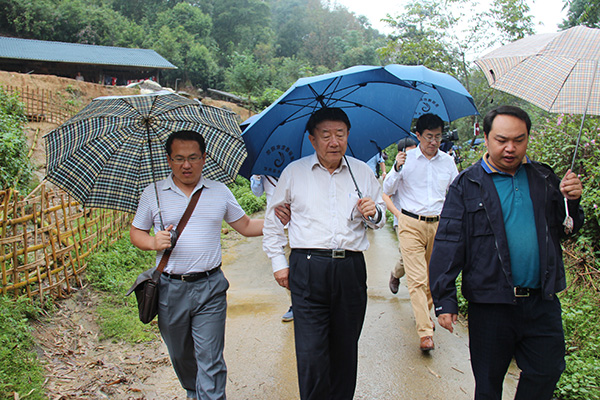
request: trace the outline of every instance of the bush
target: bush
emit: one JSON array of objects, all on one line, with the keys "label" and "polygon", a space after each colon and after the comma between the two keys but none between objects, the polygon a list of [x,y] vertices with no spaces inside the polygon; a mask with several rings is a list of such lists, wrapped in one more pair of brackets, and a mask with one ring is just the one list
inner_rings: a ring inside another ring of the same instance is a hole
[{"label": "bush", "polygon": [[555,393],[561,400],[600,400],[600,324],[600,302],[596,293],[577,286],[573,286],[560,295],[563,308],[563,325],[565,333],[566,357],[566,369],[559,382]]},{"label": "bush", "polygon": [[32,167],[28,155],[28,147],[26,137],[23,130],[26,120],[24,109],[16,94],[8,94],[0,87],[0,132],[2,132],[2,139],[0,142],[0,189],[9,188],[14,188],[21,191],[25,191],[30,180],[32,175]]},{"label": "bush", "polygon": [[236,179],[235,183],[231,184],[229,187],[240,205],[246,213],[250,215],[264,209],[266,205],[266,198],[264,194],[257,198],[251,191],[250,186],[250,182],[246,179],[239,176]]},{"label": "bush", "polygon": [[[566,258],[565,262],[570,288],[559,296],[562,302],[566,349],[566,369],[558,383],[555,395],[564,400],[600,399],[600,326],[598,322],[600,318],[598,291],[600,284],[600,274],[592,272],[598,270],[598,263],[600,232],[599,224],[600,214],[598,207],[600,200],[600,130],[598,117],[587,117],[584,123],[580,144],[573,173],[578,174],[583,184],[583,193],[581,201],[586,217],[583,228],[566,244],[572,257]],[[550,165],[561,179],[570,167],[581,122],[581,115],[552,115],[535,117],[527,154],[533,159]],[[568,262],[574,259],[578,262]]]},{"label": "bush", "polygon": [[16,300],[0,295],[0,378],[0,398],[24,398],[26,394],[30,400],[44,399],[43,386],[44,380],[42,368],[37,359],[37,355],[34,350],[34,343],[31,333],[30,319],[35,319],[39,314],[40,310],[27,298],[23,298]]},{"label": "bush", "polygon": [[141,272],[152,267],[155,262],[155,252],[143,251],[131,245],[128,234],[113,244],[93,254],[89,259],[86,273],[86,277],[94,288],[105,293],[97,308],[99,324],[103,338],[111,338],[134,342],[149,341],[155,339],[156,329],[152,324],[145,325],[140,322],[138,316],[137,304],[134,293],[130,297],[125,297],[126,292]]}]

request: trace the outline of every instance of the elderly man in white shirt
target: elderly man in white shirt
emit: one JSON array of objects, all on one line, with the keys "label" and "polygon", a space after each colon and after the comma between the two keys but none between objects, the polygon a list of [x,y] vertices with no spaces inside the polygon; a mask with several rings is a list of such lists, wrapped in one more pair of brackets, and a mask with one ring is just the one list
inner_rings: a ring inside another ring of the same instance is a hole
[{"label": "elderly man in white shirt", "polygon": [[[366,266],[362,252],[368,249],[366,227],[379,228],[385,224],[385,206],[381,196],[381,187],[369,167],[363,162],[350,157],[344,157],[351,123],[344,112],[337,108],[323,108],[314,113],[307,124],[310,140],[317,153],[293,162],[283,171],[266,213],[263,246],[272,263],[275,278],[280,285],[291,289],[294,316],[296,351],[300,395],[302,399],[353,399],[357,373],[358,342],[366,310]],[[289,267],[283,251],[287,241],[282,225],[275,216],[275,207],[289,203],[291,214],[288,230],[291,251]],[[359,196],[354,180],[363,197]]]},{"label": "elderly man in white shirt", "polygon": [[430,314],[433,304],[429,286],[429,263],[440,215],[448,188],[458,173],[454,160],[451,156],[439,150],[444,122],[439,116],[432,114],[424,114],[417,120],[416,131],[420,146],[405,153],[399,151],[395,163],[383,183],[384,194],[397,196],[401,208],[395,210],[395,215],[398,219],[398,236],[406,274],[408,287],[420,342],[419,346],[422,351],[427,352],[434,349],[433,334],[434,324]]}]

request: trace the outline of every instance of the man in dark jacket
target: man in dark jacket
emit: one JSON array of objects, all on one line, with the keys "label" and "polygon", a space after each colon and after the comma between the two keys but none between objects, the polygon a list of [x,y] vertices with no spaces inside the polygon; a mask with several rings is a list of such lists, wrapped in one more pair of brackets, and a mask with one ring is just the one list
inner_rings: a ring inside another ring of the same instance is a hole
[{"label": "man in dark jacket", "polygon": [[563,334],[560,303],[555,294],[566,287],[560,239],[582,226],[584,217],[579,203],[582,190],[581,181],[569,170],[561,181],[547,165],[530,161],[526,155],[531,123],[526,112],[514,106],[502,106],[487,113],[484,119],[485,140],[488,151],[481,160],[461,173],[450,187],[444,205],[430,263],[431,292],[440,325],[452,332],[458,313],[455,280],[462,269],[462,293],[469,302],[468,314],[471,362],[476,384],[475,399],[501,399],[504,376],[513,357],[522,371],[515,399],[551,399],[556,383],[565,367]]}]

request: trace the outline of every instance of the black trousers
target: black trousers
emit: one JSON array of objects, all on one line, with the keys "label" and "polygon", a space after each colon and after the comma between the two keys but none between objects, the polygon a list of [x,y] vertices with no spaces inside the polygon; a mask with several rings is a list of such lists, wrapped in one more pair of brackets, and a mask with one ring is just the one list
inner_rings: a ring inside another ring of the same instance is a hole
[{"label": "black trousers", "polygon": [[468,311],[471,362],[476,384],[475,393],[475,400],[502,399],[502,386],[510,361],[514,357],[521,372],[515,400],[551,400],[556,384],[565,368],[564,353],[564,335],[562,326],[560,302],[555,295],[552,300],[543,300],[539,293],[529,297],[517,298],[517,305],[470,303]]},{"label": "black trousers", "polygon": [[290,257],[290,286],[294,318],[295,340],[300,397],[304,400],[343,399],[353,399],[357,376],[358,342],[365,315],[367,298],[366,287],[366,265],[361,252],[342,259],[336,259],[304,254],[292,250]]}]

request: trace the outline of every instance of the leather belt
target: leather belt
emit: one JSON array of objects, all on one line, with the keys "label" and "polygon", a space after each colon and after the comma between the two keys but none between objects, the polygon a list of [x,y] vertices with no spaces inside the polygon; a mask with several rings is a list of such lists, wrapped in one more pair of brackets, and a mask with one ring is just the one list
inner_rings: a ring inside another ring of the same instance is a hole
[{"label": "leather belt", "polygon": [[531,295],[538,294],[542,293],[540,288],[532,288],[514,287],[514,293],[515,297],[528,297]]},{"label": "leather belt", "polygon": [[363,252],[352,251],[343,249],[292,249],[294,251],[311,256],[315,256],[331,258],[344,258],[359,255]]},{"label": "leather belt", "polygon": [[220,266],[219,266],[207,271],[185,274],[182,275],[178,274],[171,274],[166,272],[162,272],[163,275],[171,279],[180,280],[186,282],[193,282],[198,280],[203,279],[220,271]]},{"label": "leather belt", "polygon": [[439,216],[421,216],[410,212],[406,210],[402,209],[401,212],[403,214],[415,219],[427,222],[435,222],[439,221]]}]

